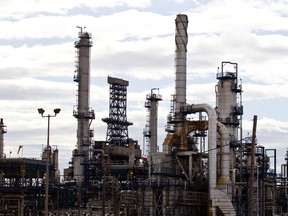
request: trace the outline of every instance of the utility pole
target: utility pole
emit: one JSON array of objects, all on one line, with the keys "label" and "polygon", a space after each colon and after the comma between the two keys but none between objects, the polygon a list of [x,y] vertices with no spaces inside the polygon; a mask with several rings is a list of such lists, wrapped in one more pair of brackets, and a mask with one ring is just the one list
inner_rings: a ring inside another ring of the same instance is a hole
[{"label": "utility pole", "polygon": [[254,175],[255,159],[255,155],[256,131],[257,121],[257,117],[258,116],[254,115],[253,122],[252,140],[251,147],[251,164],[250,171],[249,182],[248,205],[248,216],[253,216],[253,193]]}]

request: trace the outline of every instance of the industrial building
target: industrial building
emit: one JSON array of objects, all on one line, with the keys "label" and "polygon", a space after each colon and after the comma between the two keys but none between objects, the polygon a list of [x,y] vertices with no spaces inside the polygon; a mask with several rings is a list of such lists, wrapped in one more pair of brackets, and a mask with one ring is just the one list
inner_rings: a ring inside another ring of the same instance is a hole
[{"label": "industrial building", "polygon": [[[77,141],[69,167],[64,170],[64,180],[60,182],[58,162],[58,149],[54,149],[47,145],[43,150],[41,160],[26,158],[7,158],[4,153],[4,135],[7,131],[2,118],[0,122],[0,215],[34,216],[39,215],[69,215],[164,216],[235,215],[239,216],[250,215],[268,216],[277,215],[288,215],[288,198],[288,149],[286,155],[286,164],[281,165],[281,173],[276,173],[276,150],[266,148],[257,144],[256,134],[258,117],[254,115],[252,135],[248,137],[242,136],[242,117],[244,110],[242,103],[242,84],[239,80],[238,63],[223,61],[215,73],[217,81],[215,89],[216,103],[213,107],[205,103],[197,104],[186,100],[187,52],[188,34],[187,36],[188,18],[185,14],[178,14],[175,20],[176,29],[175,38],[175,93],[171,95],[170,111],[167,115],[167,123],[164,131],[157,131],[158,108],[161,104],[162,97],[158,88],[147,89],[148,94],[142,98],[147,112],[146,123],[143,127],[144,149],[140,149],[139,141],[129,137],[129,126],[133,127],[133,123],[127,120],[127,100],[129,81],[108,76],[107,81],[109,85],[109,109],[108,117],[101,120],[107,124],[106,140],[101,141],[93,140],[94,132],[90,126],[95,117],[94,111],[90,106],[90,51],[92,47],[91,34],[80,28],[79,40],[74,43],[76,54],[74,81],[77,86],[77,99],[73,114],[77,121]],[[165,133],[166,137],[161,144],[163,151],[159,151],[158,133]],[[272,159],[274,167],[269,167]]]}]

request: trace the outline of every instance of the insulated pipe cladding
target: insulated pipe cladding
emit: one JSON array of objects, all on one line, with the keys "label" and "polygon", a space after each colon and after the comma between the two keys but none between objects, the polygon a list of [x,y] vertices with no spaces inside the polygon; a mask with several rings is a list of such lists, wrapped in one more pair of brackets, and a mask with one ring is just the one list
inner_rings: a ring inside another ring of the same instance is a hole
[{"label": "insulated pipe cladding", "polygon": [[210,199],[209,210],[210,214],[208,215],[216,215],[215,201],[216,187],[216,177],[217,179],[216,171],[217,161],[216,152],[217,144],[216,146],[217,138],[217,116],[215,110],[210,105],[206,104],[194,104],[187,106],[187,108],[188,112],[192,113],[201,112],[206,112],[208,116],[208,154],[209,160],[208,164],[209,176],[209,201]]},{"label": "insulated pipe cladding", "polygon": [[227,129],[224,124],[223,124],[219,122],[217,124],[219,135],[220,133],[220,140],[221,162],[220,173],[221,175],[218,181],[218,184],[226,185],[230,183],[231,183],[229,175],[230,163],[230,146],[229,133]]},{"label": "insulated pipe cladding", "polygon": [[[180,113],[180,107],[184,105],[186,102],[186,60],[188,37],[187,33],[188,21],[188,15],[178,14],[175,21],[176,25],[175,43],[176,43],[175,59],[176,75],[175,91],[176,97],[176,115]],[[178,117],[177,115],[176,118]]]}]

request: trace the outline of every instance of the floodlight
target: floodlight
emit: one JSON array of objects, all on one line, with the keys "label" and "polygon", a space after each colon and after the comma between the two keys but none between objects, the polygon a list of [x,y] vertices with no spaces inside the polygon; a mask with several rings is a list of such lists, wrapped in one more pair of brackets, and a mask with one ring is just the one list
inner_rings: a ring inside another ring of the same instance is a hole
[{"label": "floodlight", "polygon": [[61,109],[59,108],[58,108],[54,109],[55,116],[56,115],[59,113],[60,113]]},{"label": "floodlight", "polygon": [[38,110],[39,114],[43,115],[45,111],[43,108],[38,108]]}]

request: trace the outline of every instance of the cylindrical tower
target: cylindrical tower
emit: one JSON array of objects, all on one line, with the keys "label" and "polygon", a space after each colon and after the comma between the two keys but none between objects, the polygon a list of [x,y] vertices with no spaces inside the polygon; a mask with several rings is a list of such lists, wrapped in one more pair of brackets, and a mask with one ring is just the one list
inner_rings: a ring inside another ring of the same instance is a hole
[{"label": "cylindrical tower", "polygon": [[89,105],[90,93],[90,49],[92,45],[91,38],[91,34],[82,31],[82,28],[80,28],[79,37],[80,40],[75,42],[76,54],[76,67],[74,77],[74,81],[78,84],[77,99],[77,106],[74,107],[73,115],[77,120],[77,149],[74,150],[73,154],[74,178],[78,179],[79,181],[83,181],[85,161],[87,161],[89,156],[88,151],[91,144],[91,139],[93,135],[90,129],[91,122],[95,117],[94,110],[91,110]]},{"label": "cylindrical tower", "polygon": [[4,125],[3,120],[4,119],[0,118],[0,158],[5,158],[4,149],[4,133],[6,133],[7,132],[6,127],[6,125]]},{"label": "cylindrical tower", "polygon": [[188,37],[187,33],[188,21],[188,15],[178,14],[175,21],[176,27],[175,41],[176,45],[175,57],[176,77],[175,89],[176,99],[175,116],[176,118],[180,118],[179,114],[180,112],[180,107],[186,104],[186,73],[187,49]]},{"label": "cylindrical tower", "polygon": [[[185,117],[181,111],[181,107],[186,107],[186,69],[188,36],[187,32],[188,24],[188,16],[184,14],[177,14],[175,21],[176,27],[175,38],[175,42],[176,46],[175,53],[175,93],[171,98],[171,109],[168,115],[167,120],[167,124],[165,129],[168,133],[172,133],[176,132],[177,128],[180,126],[179,123],[183,123]],[[164,151],[168,150],[164,147]]]},{"label": "cylindrical tower", "polygon": [[159,89],[154,88],[152,89],[151,90],[151,94],[147,94],[146,97],[145,107],[147,108],[149,113],[149,117],[148,121],[146,125],[147,127],[145,132],[144,135],[149,138],[149,145],[150,143],[149,150],[149,156],[151,157],[155,156],[158,147],[157,142],[158,135],[157,134],[157,126],[158,120],[157,122],[158,116],[158,101],[162,100],[162,96],[156,90],[160,91],[159,90]]},{"label": "cylindrical tower", "polygon": [[241,94],[242,92],[241,85],[238,85],[238,67],[237,63],[226,62],[222,62],[221,71],[218,71],[217,76],[218,82],[216,90],[216,94],[217,98],[216,103],[216,108],[218,117],[218,121],[225,125],[227,129],[229,134],[231,152],[230,159],[230,167],[233,168],[235,167],[235,153],[234,148],[239,140],[238,136],[239,136],[238,132],[241,127],[242,116],[243,114],[243,110]]}]

